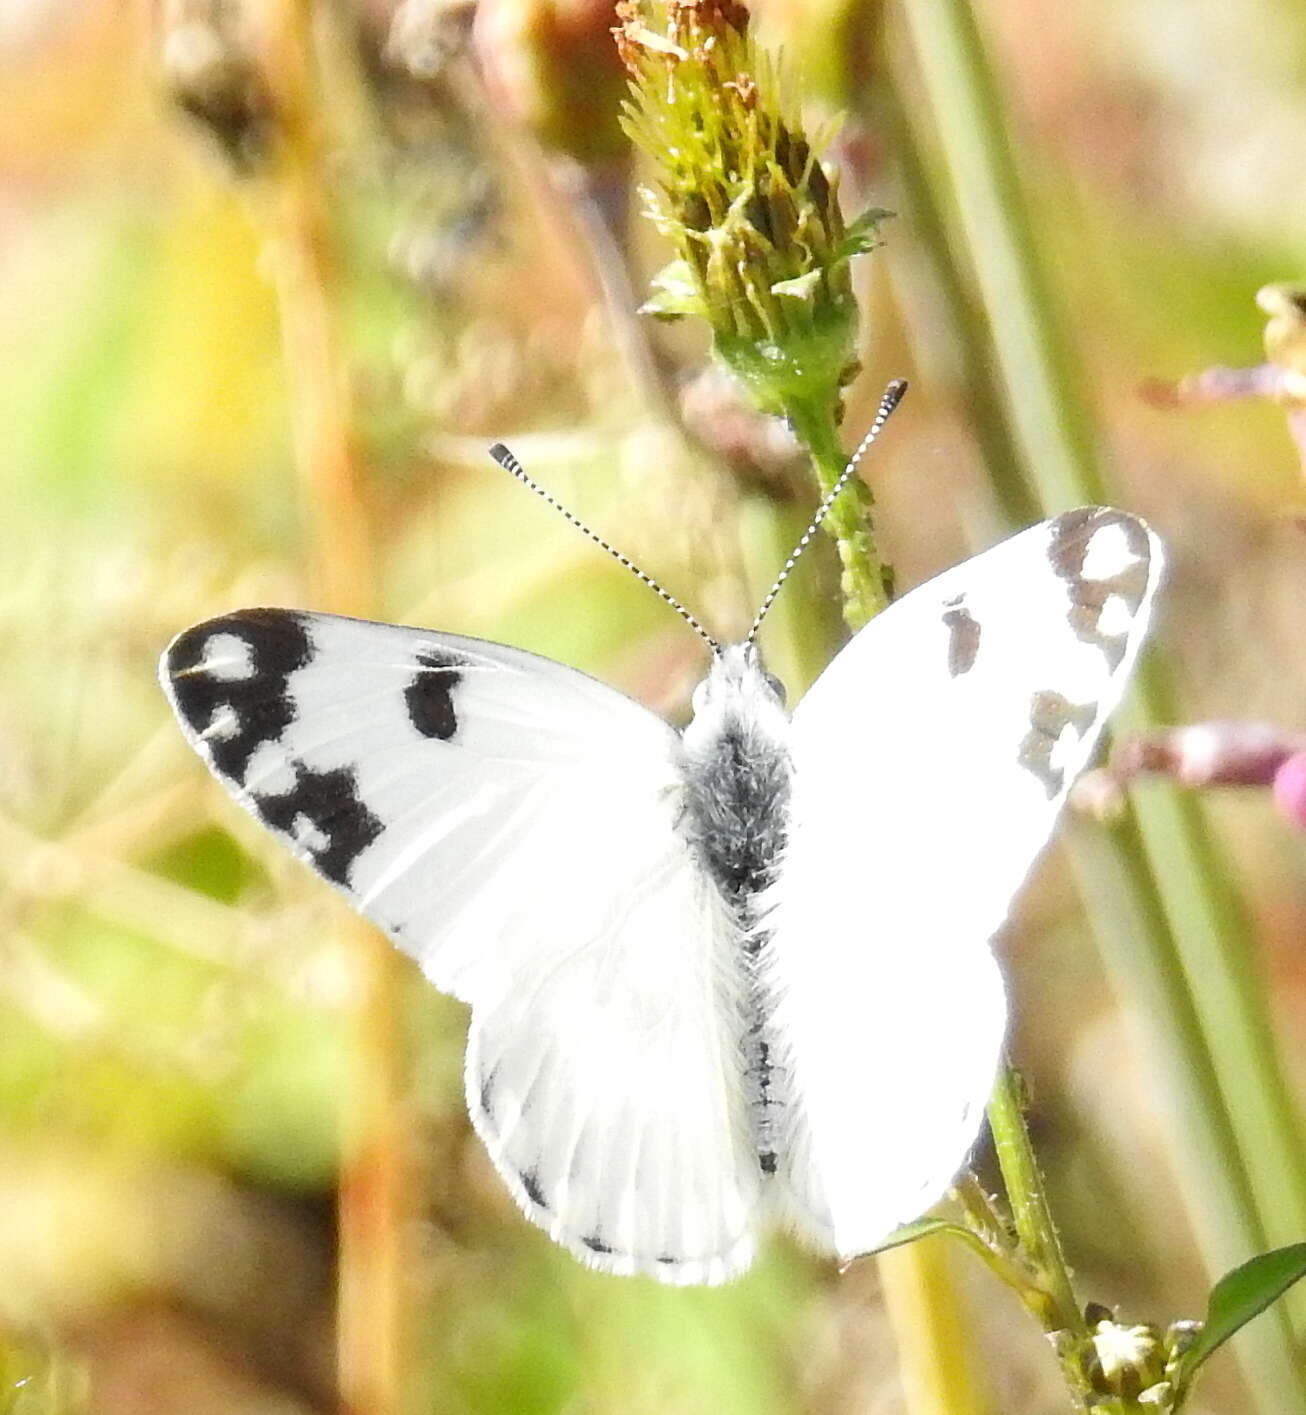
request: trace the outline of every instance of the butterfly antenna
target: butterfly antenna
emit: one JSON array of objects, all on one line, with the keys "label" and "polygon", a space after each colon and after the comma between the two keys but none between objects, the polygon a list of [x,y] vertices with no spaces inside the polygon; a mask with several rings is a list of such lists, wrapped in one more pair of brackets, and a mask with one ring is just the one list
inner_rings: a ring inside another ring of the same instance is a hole
[{"label": "butterfly antenna", "polygon": [[906,380],[898,379],[890,382],[883,395],[874,421],[837,480],[820,504],[812,520],[785,563],[776,580],[760,606],[745,641],[751,644],[783,585],[837,498],[855,473],[862,459],[903,397],[908,387]]},{"label": "butterfly antenna", "polygon": [[696,617],[677,599],[625,555],[591,529],[527,474],[512,452],[503,443],[496,443],[489,450],[489,454],[499,465],[530,490],[540,497],[574,527],[579,530],[608,553],[675,610],[715,653],[720,645],[705,629]]}]

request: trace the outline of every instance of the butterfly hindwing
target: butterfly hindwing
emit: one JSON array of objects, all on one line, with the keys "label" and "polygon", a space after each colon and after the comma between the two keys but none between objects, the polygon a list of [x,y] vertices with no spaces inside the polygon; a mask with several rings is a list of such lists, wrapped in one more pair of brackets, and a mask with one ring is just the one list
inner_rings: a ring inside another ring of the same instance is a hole
[{"label": "butterfly hindwing", "polygon": [[613,1272],[650,1272],[672,1282],[717,1282],[747,1266],[753,1254],[757,1185],[734,1049],[737,1030],[722,954],[739,946],[736,929],[677,828],[681,806],[677,734],[652,713],[583,674],[518,650],[456,636],[284,610],[249,610],[204,623],[180,635],[163,657],[162,682],[191,741],[230,793],[414,957],[437,986],[472,1003],[466,1082],[469,1111],[496,1165],[527,1215],[590,1264]]},{"label": "butterfly hindwing", "polygon": [[1161,568],[1160,546],[1141,521],[1120,512],[1089,507],[1036,526],[912,591],[871,622],[834,660],[796,709],[792,723],[793,790],[788,847],[770,896],[772,936],[764,965],[777,1004],[772,1023],[799,1103],[790,1109],[783,1174],[790,1220],[818,1243],[850,1257],[916,1216],[944,1192],[974,1140],[995,1071],[1005,1024],[1004,988],[988,943],[1050,833],[1074,776],[1084,767],[1137,656]]},{"label": "butterfly hindwing", "polygon": [[615,1272],[651,1271],[672,1282],[715,1282],[742,1270],[753,1258],[759,1185],[735,1048],[737,1002],[726,985],[728,952],[739,947],[738,934],[713,889],[674,847],[614,825],[625,847],[644,848],[638,884],[618,899],[598,889],[588,869],[567,868],[560,848],[551,887],[522,908],[542,909],[552,933],[537,934],[538,952],[490,1007],[474,1006],[467,1058],[467,1091],[475,1123],[518,1201],[534,1220],[585,1258]]}]

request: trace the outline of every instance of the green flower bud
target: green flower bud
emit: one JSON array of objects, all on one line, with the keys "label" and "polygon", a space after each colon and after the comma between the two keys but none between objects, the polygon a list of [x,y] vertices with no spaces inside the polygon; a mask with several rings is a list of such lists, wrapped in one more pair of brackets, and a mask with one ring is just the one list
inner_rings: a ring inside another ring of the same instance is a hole
[{"label": "green flower bud", "polygon": [[717,355],[740,378],[764,412],[792,417],[797,409],[828,411],[838,406],[841,390],[855,373],[856,313],[848,262],[878,244],[878,223],[887,213],[873,210],[846,227],[837,201],[837,177],[819,162],[819,144],[805,136],[793,105],[782,101],[775,75],[748,35],[748,12],[730,0],[621,0],[616,40],[633,83],[623,122],[629,134],[658,164],[659,195],[646,194],[651,214],[678,254],[658,278],[645,311],[667,319],[697,313],[710,323]]}]

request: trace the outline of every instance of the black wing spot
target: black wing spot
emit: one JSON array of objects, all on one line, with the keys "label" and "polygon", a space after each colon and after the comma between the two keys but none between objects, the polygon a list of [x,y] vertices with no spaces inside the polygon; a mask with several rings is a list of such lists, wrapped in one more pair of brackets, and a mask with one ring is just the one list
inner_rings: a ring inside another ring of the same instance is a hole
[{"label": "black wing spot", "polygon": [[452,697],[454,688],[462,681],[463,675],[459,670],[466,665],[466,660],[452,653],[436,649],[424,649],[416,655],[418,671],[404,691],[405,702],[413,727],[425,737],[448,741],[457,733],[458,723]]},{"label": "black wing spot", "polygon": [[543,1190],[539,1182],[538,1174],[535,1168],[519,1172],[518,1179],[531,1202],[540,1208],[547,1211],[549,1207]]},{"label": "black wing spot", "polygon": [[479,1100],[481,1113],[488,1118],[493,1118],[493,1098],[495,1087],[496,1072],[492,1072],[481,1077],[479,1089]]},{"label": "black wing spot", "polygon": [[581,1243],[592,1251],[601,1254],[608,1254],[614,1252],[613,1248],[605,1243],[595,1234],[581,1237]]},{"label": "black wing spot", "polygon": [[[251,758],[261,744],[277,741],[296,718],[296,707],[289,690],[289,677],[312,661],[313,647],[304,616],[285,610],[255,609],[205,622],[181,634],[168,650],[166,664],[177,711],[194,733],[203,734],[224,710],[231,717],[228,730],[205,739],[204,745],[216,772],[241,784]],[[228,636],[245,645],[249,654],[249,671],[235,678],[205,671],[204,664],[212,640]]]},{"label": "black wing spot", "polygon": [[298,760],[290,762],[296,779],[293,786],[281,793],[251,793],[260,818],[268,825],[294,839],[304,819],[327,843],[304,842],[304,847],[318,870],[336,884],[348,885],[351,867],[359,855],[382,833],[382,823],[358,797],[355,773],[347,767],[317,772]]},{"label": "black wing spot", "polygon": [[1071,727],[1082,740],[1096,719],[1096,708],[1091,704],[1074,705],[1061,694],[1050,691],[1041,691],[1033,695],[1030,711],[1030,729],[1018,751],[1018,763],[1038,778],[1044,787],[1049,801],[1057,796],[1065,784],[1065,770],[1052,764],[1052,755],[1066,727]]},{"label": "black wing spot", "polygon": [[[1079,640],[1100,649],[1112,673],[1118,668],[1127,651],[1128,634],[1103,634],[1099,623],[1108,600],[1119,597],[1131,617],[1138,611],[1148,588],[1150,547],[1146,530],[1137,519],[1115,511],[1099,508],[1085,508],[1058,518],[1048,553],[1054,572],[1065,582],[1070,603],[1068,622]],[[1085,579],[1083,569],[1093,537],[1110,526],[1122,530],[1130,559],[1117,574],[1098,579]]]},{"label": "black wing spot", "polygon": [[764,1174],[774,1174],[777,1170],[778,1159],[776,1153],[772,1151],[767,1151],[758,1154],[759,1167]]},{"label": "black wing spot", "polygon": [[969,672],[975,663],[981,639],[981,626],[964,605],[964,597],[959,595],[946,603],[942,621],[949,630],[948,669],[950,676],[955,678]]}]

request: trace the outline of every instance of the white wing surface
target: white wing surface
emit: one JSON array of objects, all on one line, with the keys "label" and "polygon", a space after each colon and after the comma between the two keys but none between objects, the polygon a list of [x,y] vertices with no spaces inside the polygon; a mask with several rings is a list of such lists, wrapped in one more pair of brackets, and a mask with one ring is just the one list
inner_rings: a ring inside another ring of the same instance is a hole
[{"label": "white wing surface", "polygon": [[1140,521],[1117,511],[1088,508],[1034,527],[916,589],[882,613],[841,652],[798,706],[792,721],[793,788],[788,846],[770,895],[772,936],[764,966],[776,1003],[772,1025],[793,1098],[780,1150],[781,1211],[810,1240],[845,1257],[866,1251],[942,1196],[975,1139],[993,1079],[1005,1026],[1005,996],[989,942],[1050,834],[1072,779],[1083,768],[1136,659],[1161,567],[1160,545]]},{"label": "white wing surface", "polygon": [[647,1272],[678,1283],[717,1282],[752,1261],[759,1184],[740,1079],[738,1001],[727,993],[725,957],[740,946],[737,930],[677,828],[682,798],[678,735],[654,714],[587,676],[532,654],[457,636],[284,610],[249,610],[183,632],[163,656],[161,680],[190,740],[231,794],[416,959],[434,984],[473,1006],[466,1072],[468,1108],[496,1166],[527,1216],[590,1265],[615,1273]]}]

